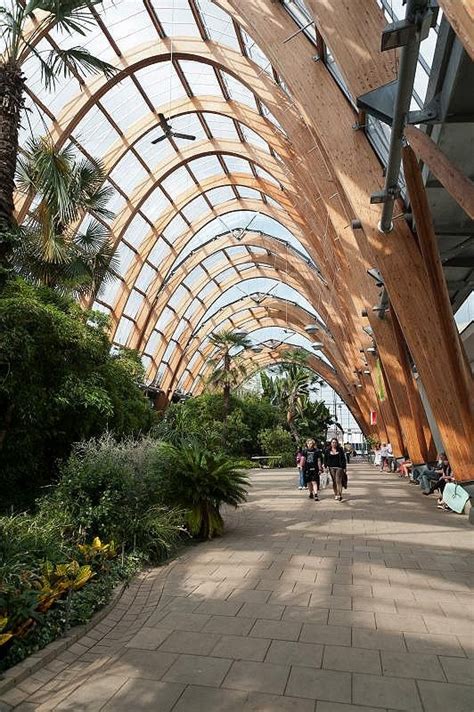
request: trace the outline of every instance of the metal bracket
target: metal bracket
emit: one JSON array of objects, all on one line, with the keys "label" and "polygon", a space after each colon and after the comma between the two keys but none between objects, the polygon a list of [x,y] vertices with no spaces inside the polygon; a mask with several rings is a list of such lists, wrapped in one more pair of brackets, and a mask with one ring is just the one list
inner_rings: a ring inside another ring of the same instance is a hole
[{"label": "metal bracket", "polygon": [[357,98],[356,103],[357,107],[391,126],[393,121],[393,114],[395,99],[397,94],[398,80],[394,80],[388,83],[366,93]]},{"label": "metal bracket", "polygon": [[441,114],[441,95],[437,94],[423,109],[416,111],[412,111],[407,114],[406,120],[407,124],[432,123],[437,123],[442,121]]},{"label": "metal bracket", "polygon": [[390,188],[386,191],[384,190],[373,193],[370,198],[370,204],[381,204],[398,199],[401,193],[399,186],[394,186],[396,187]]}]

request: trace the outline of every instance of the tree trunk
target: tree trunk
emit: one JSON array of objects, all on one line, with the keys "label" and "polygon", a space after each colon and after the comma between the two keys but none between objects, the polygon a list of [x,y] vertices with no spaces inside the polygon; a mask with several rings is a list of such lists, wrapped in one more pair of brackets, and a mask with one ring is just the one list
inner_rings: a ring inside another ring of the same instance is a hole
[{"label": "tree trunk", "polygon": [[21,111],[24,103],[23,94],[24,81],[20,68],[14,65],[0,66],[0,266],[5,267],[11,247],[11,240],[6,236],[13,222],[14,204],[14,182],[18,149],[18,134]]},{"label": "tree trunk", "polygon": [[300,442],[299,441],[299,434],[294,423],[295,415],[291,410],[288,410],[287,415],[287,421],[290,432],[296,443]]},{"label": "tree trunk", "polygon": [[226,420],[229,414],[230,408],[230,385],[228,384],[224,384],[223,391],[223,400],[224,416],[224,420]]},{"label": "tree trunk", "polygon": [[230,408],[230,385],[228,382],[227,375],[230,370],[231,359],[227,350],[224,354],[224,371],[226,375],[226,381],[223,387],[223,394],[224,416],[224,421],[226,420],[229,414]]}]

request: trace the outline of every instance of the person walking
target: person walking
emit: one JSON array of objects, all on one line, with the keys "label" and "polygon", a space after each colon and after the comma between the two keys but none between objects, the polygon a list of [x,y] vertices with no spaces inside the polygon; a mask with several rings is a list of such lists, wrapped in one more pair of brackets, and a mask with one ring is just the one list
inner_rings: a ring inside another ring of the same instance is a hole
[{"label": "person walking", "polygon": [[302,448],[298,448],[296,455],[296,466],[298,470],[299,476],[299,484],[298,489],[302,491],[305,487],[304,472],[302,464],[303,460],[303,452]]},{"label": "person walking", "polygon": [[308,487],[309,491],[309,498],[318,501],[318,494],[320,483],[320,474],[323,464],[323,460],[322,451],[318,448],[314,439],[307,439],[306,447],[303,451],[303,462],[304,480]]},{"label": "person walking", "polygon": [[343,449],[338,442],[337,438],[333,438],[330,442],[330,447],[326,450],[324,458],[324,464],[329,470],[332,480],[335,500],[342,501],[342,492],[344,481],[347,476],[346,471],[347,464],[345,454]]}]

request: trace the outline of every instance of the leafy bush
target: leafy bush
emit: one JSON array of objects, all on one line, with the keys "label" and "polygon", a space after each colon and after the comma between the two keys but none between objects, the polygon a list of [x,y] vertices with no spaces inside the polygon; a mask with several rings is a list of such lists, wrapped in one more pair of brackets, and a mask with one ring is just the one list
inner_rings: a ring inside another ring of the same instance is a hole
[{"label": "leafy bush", "polygon": [[21,508],[31,505],[45,485],[49,485],[54,475],[57,460],[69,454],[72,443],[112,429],[119,437],[147,431],[155,418],[148,402],[136,383],[143,379],[143,370],[137,354],[128,350],[111,357],[107,328],[107,318],[97,312],[87,312],[72,300],[44,287],[32,287],[18,278],[9,281],[0,294],[0,470],[2,474],[2,508],[12,503]]},{"label": "leafy bush", "polygon": [[259,440],[264,454],[271,455],[275,455],[275,457],[270,458],[269,463],[271,467],[288,467],[295,464],[295,448],[292,436],[288,431],[283,429],[280,425],[274,428],[261,430],[258,435]]},{"label": "leafy bush", "polygon": [[156,470],[154,466],[159,448],[156,442],[150,439],[116,441],[108,434],[97,440],[92,440],[76,445],[67,461],[61,468],[61,476],[51,501],[53,507],[61,509],[68,514],[77,532],[82,531],[90,537],[98,536],[106,540],[113,540],[126,549],[140,549],[152,560],[160,560],[164,553],[169,553],[180,537],[180,526],[184,520],[182,512],[164,505]]},{"label": "leafy bush", "polygon": [[249,484],[248,479],[241,469],[246,467],[246,463],[228,457],[222,453],[209,452],[207,448],[201,444],[174,446],[166,443],[160,450],[160,459],[156,461],[156,467],[160,477],[160,487],[163,500],[187,511],[187,523],[191,534],[202,539],[209,539],[223,532],[224,522],[219,510],[223,503],[235,507],[246,500],[246,489]]}]

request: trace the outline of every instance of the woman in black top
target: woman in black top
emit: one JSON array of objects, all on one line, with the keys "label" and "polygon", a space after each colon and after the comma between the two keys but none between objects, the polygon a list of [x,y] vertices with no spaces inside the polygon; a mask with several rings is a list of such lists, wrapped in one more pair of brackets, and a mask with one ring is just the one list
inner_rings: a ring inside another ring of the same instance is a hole
[{"label": "woman in black top", "polygon": [[346,468],[347,466],[345,454],[337,439],[333,438],[330,443],[329,448],[325,451],[324,462],[325,466],[329,469],[331,475],[333,486],[334,495],[336,500],[342,501],[342,491],[344,479],[346,475]]}]

